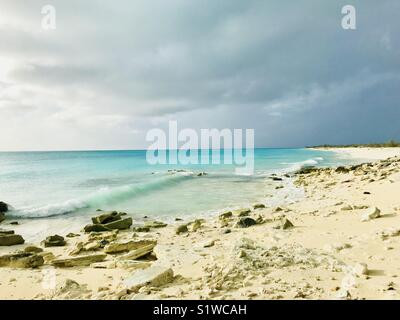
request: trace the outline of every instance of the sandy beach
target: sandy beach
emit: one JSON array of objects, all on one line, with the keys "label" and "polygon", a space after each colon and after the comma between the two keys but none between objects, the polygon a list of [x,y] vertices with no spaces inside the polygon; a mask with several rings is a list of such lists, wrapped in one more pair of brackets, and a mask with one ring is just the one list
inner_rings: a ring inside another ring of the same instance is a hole
[{"label": "sandy beach", "polygon": [[[358,160],[363,159],[371,163],[344,167],[304,169],[296,174],[266,179],[266,183],[273,183],[282,188],[281,182],[291,178],[298,188],[304,189],[304,199],[279,207],[270,207],[256,203],[250,208],[224,213],[217,217],[165,224],[151,221],[130,226],[129,216],[106,212],[93,212],[97,219],[87,221],[86,232],[78,230],[73,234],[51,238],[45,243],[27,243],[9,246],[0,246],[0,299],[387,299],[400,299],[400,257],[397,252],[400,247],[400,148],[340,148],[330,150]],[[13,228],[6,218],[0,225],[2,237]]]}]

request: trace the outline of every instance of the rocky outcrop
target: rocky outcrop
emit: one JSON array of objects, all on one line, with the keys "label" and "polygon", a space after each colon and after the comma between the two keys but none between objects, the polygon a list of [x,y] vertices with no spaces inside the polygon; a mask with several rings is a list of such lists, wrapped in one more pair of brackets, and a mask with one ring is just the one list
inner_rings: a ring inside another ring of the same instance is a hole
[{"label": "rocky outcrop", "polygon": [[0,256],[0,267],[23,268],[35,268],[43,265],[44,264],[44,260],[42,256],[32,253],[23,252],[21,253],[8,254],[6,255]]},{"label": "rocky outcrop", "polygon": [[56,259],[51,262],[52,265],[56,267],[69,267],[84,266],[88,266],[93,263],[102,261],[106,258],[106,254],[96,254],[92,255],[89,255],[63,259]]},{"label": "rocky outcrop", "polygon": [[236,226],[242,228],[246,228],[257,224],[257,223],[253,218],[247,217],[241,217],[236,224]]},{"label": "rocky outcrop", "polygon": [[107,224],[107,223],[116,221],[121,219],[121,215],[123,214],[116,212],[118,211],[110,211],[112,212],[107,212],[102,214],[98,216],[92,217],[92,220],[93,224]]},{"label": "rocky outcrop", "polygon": [[137,292],[141,287],[148,286],[155,287],[159,287],[172,282],[174,277],[173,270],[170,268],[159,266],[152,266],[152,267],[142,270],[135,272],[132,276],[128,278],[123,281],[124,286],[131,292]]},{"label": "rocky outcrop", "polygon": [[66,240],[65,242],[64,237],[57,235],[47,237],[43,242],[42,240],[42,245],[45,247],[50,247],[65,246],[66,244]]},{"label": "rocky outcrop", "polygon": [[9,246],[23,244],[24,242],[24,240],[22,236],[21,235],[11,234],[1,234],[0,232],[0,246]]},{"label": "rocky outcrop", "polygon": [[132,218],[128,217],[129,218],[122,219],[107,223],[102,226],[104,226],[109,229],[112,230],[116,229],[120,230],[129,229],[132,224],[133,223]]},{"label": "rocky outcrop", "polygon": [[131,240],[133,241],[121,242],[117,242],[111,243],[105,246],[104,248],[104,252],[111,254],[120,253],[135,250],[151,245],[153,249],[157,242],[158,241],[152,240]]}]

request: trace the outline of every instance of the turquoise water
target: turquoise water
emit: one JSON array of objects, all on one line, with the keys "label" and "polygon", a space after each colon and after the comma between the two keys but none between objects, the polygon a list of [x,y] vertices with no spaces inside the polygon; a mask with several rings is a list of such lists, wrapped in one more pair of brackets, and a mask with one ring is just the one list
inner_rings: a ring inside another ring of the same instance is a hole
[{"label": "turquoise water", "polygon": [[[184,216],[217,211],[222,209],[248,205],[257,201],[267,202],[266,197],[273,198],[275,192],[273,186],[266,184],[267,178],[271,173],[283,171],[289,172],[306,165],[330,166],[345,162],[345,159],[339,159],[334,153],[304,149],[256,149],[254,155],[255,170],[253,176],[237,176],[232,165],[149,165],[146,159],[146,151],[88,151],[66,152],[0,152],[0,199],[12,205],[14,210],[9,214],[19,218],[36,218],[68,216],[79,217],[92,213],[99,208],[105,210],[112,209],[125,211],[137,216],[170,217]],[[197,173],[205,171],[207,175],[199,177]],[[182,172],[168,171],[173,169],[186,171]]]}]

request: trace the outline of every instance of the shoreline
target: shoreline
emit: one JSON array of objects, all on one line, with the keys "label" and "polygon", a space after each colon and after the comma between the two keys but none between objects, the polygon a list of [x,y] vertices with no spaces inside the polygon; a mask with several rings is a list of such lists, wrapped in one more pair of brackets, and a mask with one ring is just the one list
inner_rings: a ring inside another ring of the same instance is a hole
[{"label": "shoreline", "polygon": [[[65,237],[66,246],[43,248],[38,242],[34,245],[54,255],[40,253],[47,258],[45,265],[35,269],[0,267],[0,298],[5,299],[180,299],[357,299],[400,298],[397,292],[397,278],[400,274],[400,259],[395,256],[395,248],[400,246],[396,230],[390,230],[400,222],[400,207],[397,203],[396,189],[400,190],[400,161],[393,159],[388,162],[376,161],[371,165],[357,166],[352,169],[339,171],[333,168],[315,169],[304,175],[297,175],[296,184],[306,192],[304,198],[296,202],[275,207],[253,207],[248,213],[245,207],[222,218],[214,217],[195,219],[184,228],[182,220],[164,227],[152,227],[147,231],[120,230],[115,236],[108,232],[92,235],[83,233],[71,238]],[[104,254],[104,248],[96,247],[95,237],[120,245],[133,242],[156,241],[155,247],[139,260],[120,258],[136,249],[115,253],[108,253],[102,262],[83,267],[53,267],[54,260]],[[156,266],[164,266],[161,284],[127,288],[125,280]],[[356,159],[362,159],[366,154],[371,160],[377,157],[377,151],[381,151],[380,156],[385,158],[390,152],[385,150],[345,150],[340,152],[350,154]],[[361,222],[359,217],[377,206],[381,212],[382,218]],[[26,248],[28,244],[0,248],[0,256]],[[46,284],[46,274],[53,272],[56,278],[54,288]],[[83,246],[88,248],[72,256],[70,251]],[[246,220],[255,224],[237,228],[238,222],[246,224]],[[182,226],[182,232],[177,233],[177,226]],[[170,275],[168,270],[173,270],[174,278]],[[287,224],[285,218],[295,226]]]}]

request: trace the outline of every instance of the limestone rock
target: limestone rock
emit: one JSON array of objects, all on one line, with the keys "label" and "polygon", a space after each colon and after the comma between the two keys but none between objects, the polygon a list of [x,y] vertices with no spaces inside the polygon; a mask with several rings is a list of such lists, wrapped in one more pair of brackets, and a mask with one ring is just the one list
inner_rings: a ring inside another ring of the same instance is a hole
[{"label": "limestone rock", "polygon": [[3,235],[8,235],[16,233],[12,230],[10,230],[0,229],[0,236]]},{"label": "limestone rock", "polygon": [[380,213],[381,213],[380,209],[376,207],[372,207],[364,212],[361,217],[361,221],[363,221],[363,222],[378,218],[380,217]]},{"label": "limestone rock", "polygon": [[284,218],[273,228],[278,229],[280,229],[285,230],[291,228],[295,227],[294,226],[291,221],[286,218]]},{"label": "limestone rock", "polygon": [[4,213],[8,212],[9,209],[7,204],[4,202],[0,201],[0,213]]},{"label": "limestone rock", "polygon": [[1,212],[0,213],[0,223],[5,220],[5,214]]},{"label": "limestone rock", "polygon": [[265,208],[265,205],[263,204],[254,204],[253,207],[254,209],[258,209]]},{"label": "limestone rock", "polygon": [[61,284],[57,286],[54,294],[52,298],[55,299],[67,300],[82,299],[84,296],[89,294],[91,290],[88,290],[86,285],[81,285],[75,281],[70,279],[66,279],[66,280],[61,283]]},{"label": "limestone rock", "polygon": [[349,205],[347,205],[343,207],[340,209],[343,211],[348,211],[353,210],[353,206]]},{"label": "limestone rock", "polygon": [[24,252],[31,253],[38,253],[43,252],[43,249],[35,246],[28,246],[24,248]]},{"label": "limestone rock", "polygon": [[134,225],[132,228],[133,231],[136,232],[148,232],[150,231],[150,227],[149,227],[142,225]]},{"label": "limestone rock", "polygon": [[352,271],[356,276],[368,275],[369,270],[368,269],[367,264],[363,263],[359,263],[355,265]]},{"label": "limestone rock", "polygon": [[88,266],[93,263],[102,261],[106,258],[106,254],[95,254],[93,255],[81,256],[72,258],[60,259],[56,259],[51,262],[53,266],[60,267],[67,267],[84,266]]},{"label": "limestone rock", "polygon": [[65,242],[64,237],[58,235],[54,235],[46,238],[42,243],[44,247],[48,247],[65,246],[66,244],[66,240]]},{"label": "limestone rock", "polygon": [[144,225],[144,227],[151,228],[162,228],[167,226],[167,224],[163,222],[157,221],[146,221]]},{"label": "limestone rock", "polygon": [[14,245],[23,244],[24,242],[24,240],[21,235],[11,234],[0,234],[0,246],[10,246]]},{"label": "limestone rock", "polygon": [[127,218],[118,220],[104,224],[103,226],[109,229],[110,230],[116,229],[120,230],[129,229],[132,224],[132,218],[130,217]]},{"label": "limestone rock", "polygon": [[99,224],[89,224],[84,227],[84,231],[87,232],[100,232],[111,231],[111,229],[103,225]]},{"label": "limestone rock", "polygon": [[179,235],[179,234],[188,232],[188,229],[187,224],[183,224],[178,226],[177,226],[175,230],[176,234]]},{"label": "limestone rock", "polygon": [[153,240],[132,240],[134,241],[121,242],[117,242],[111,243],[105,246],[104,251],[105,252],[109,254],[113,254],[118,253],[135,250],[149,245],[153,245],[153,247],[156,245],[157,241]]},{"label": "limestone rock", "polygon": [[113,212],[107,212],[102,214],[98,216],[92,217],[92,220],[93,224],[107,224],[107,223],[116,221],[121,219],[121,214],[116,211],[111,211]]},{"label": "limestone rock", "polygon": [[255,220],[249,217],[241,217],[236,224],[236,226],[242,228],[246,228],[257,224]]},{"label": "limestone rock", "polygon": [[219,215],[219,219],[224,220],[232,217],[233,215],[234,214],[230,211],[223,213]]},{"label": "limestone rock", "polygon": [[119,260],[134,260],[140,258],[149,254],[152,252],[156,244],[156,242],[154,241],[152,241],[147,244],[142,244],[137,246],[137,247],[126,254],[119,257]]},{"label": "limestone rock", "polygon": [[44,261],[43,257],[40,256],[33,253],[28,253],[25,252],[21,253],[17,253],[0,256],[0,267],[24,268],[35,268],[43,265]]},{"label": "limestone rock", "polygon": [[159,266],[152,266],[152,267],[142,270],[136,272],[130,277],[124,280],[123,283],[128,290],[132,292],[137,292],[140,288],[148,285],[154,287],[159,287],[169,283],[173,281],[174,274],[172,269],[170,268]]}]

